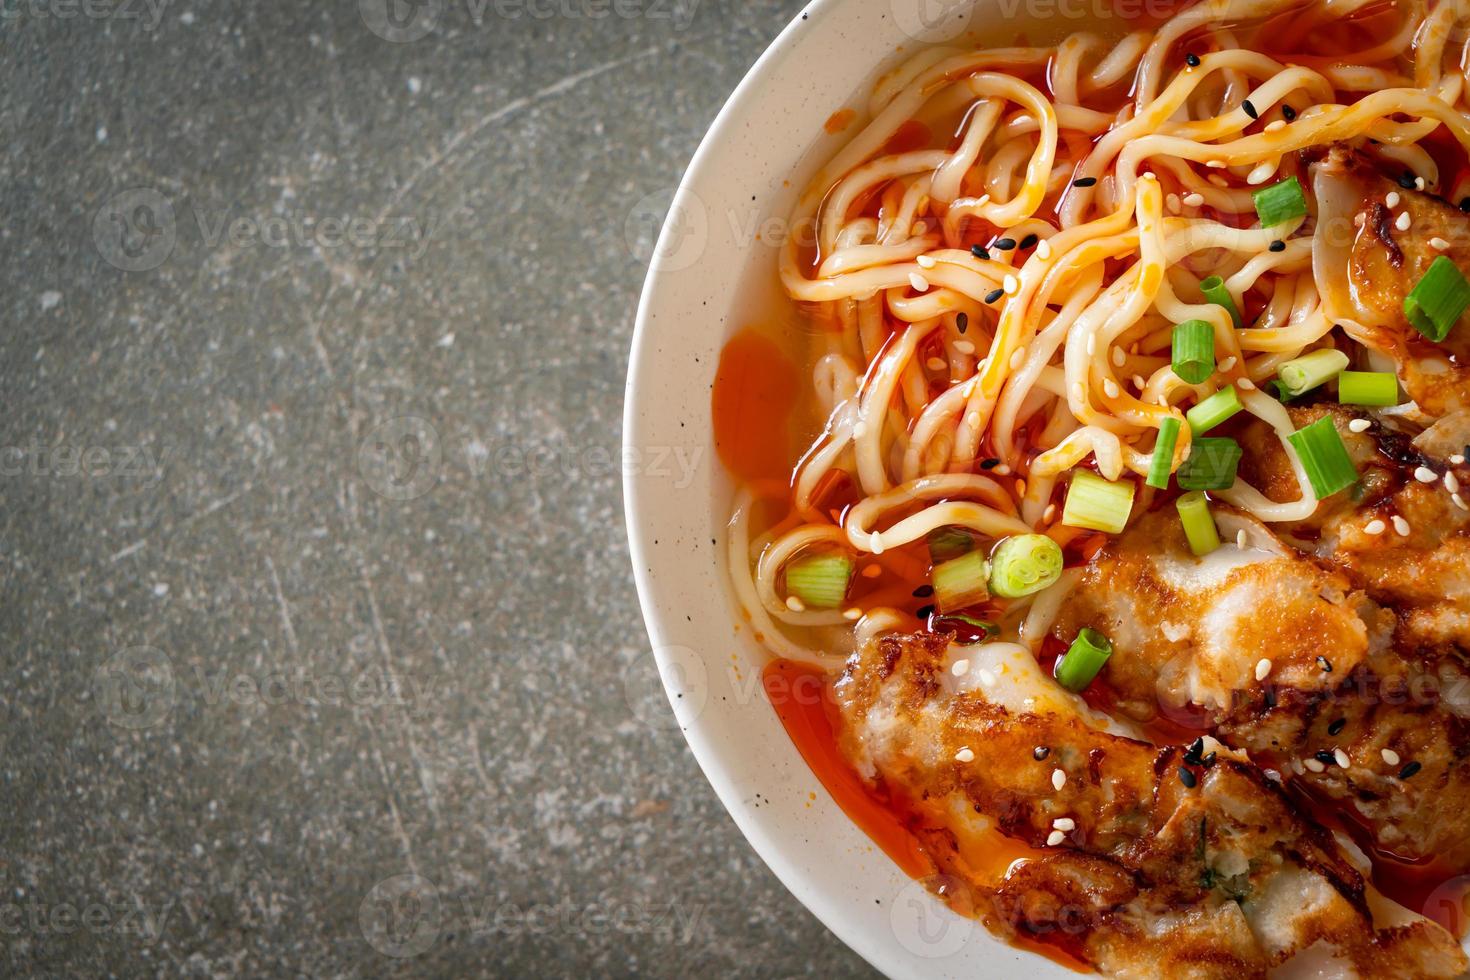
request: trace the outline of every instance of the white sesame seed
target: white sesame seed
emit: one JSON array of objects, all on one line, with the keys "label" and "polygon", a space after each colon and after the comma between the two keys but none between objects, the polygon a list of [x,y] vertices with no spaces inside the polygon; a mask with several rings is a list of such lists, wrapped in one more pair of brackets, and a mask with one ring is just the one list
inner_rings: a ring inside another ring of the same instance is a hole
[{"label": "white sesame seed", "polygon": [[1067,774],[1062,769],[1054,769],[1051,778],[1052,784],[1055,790],[1060,791],[1064,786],[1067,780]]},{"label": "white sesame seed", "polygon": [[793,612],[804,612],[806,607],[800,597],[794,596],[788,596],[785,602],[786,606]]},{"label": "white sesame seed", "polygon": [[1421,192],[1425,190],[1427,185],[1425,179],[1421,177],[1416,177],[1414,182],[1415,184],[1415,188]]},{"label": "white sesame seed", "polygon": [[1452,500],[1459,509],[1463,510],[1470,510],[1470,507],[1463,498],[1460,493],[1452,493]]},{"label": "white sesame seed", "polygon": [[1395,208],[1399,205],[1401,198],[1400,194],[1396,191],[1391,191],[1386,195],[1384,203],[1390,209]]},{"label": "white sesame seed", "polygon": [[1355,433],[1360,433],[1365,431],[1371,427],[1371,423],[1368,419],[1356,418],[1347,423],[1349,430]]},{"label": "white sesame seed", "polygon": [[980,417],[978,412],[971,412],[966,418],[966,423],[969,428],[978,428],[980,424]]},{"label": "white sesame seed", "polygon": [[973,343],[963,340],[954,342],[954,346],[957,351],[964,354],[972,354],[975,349]]},{"label": "white sesame seed", "polygon": [[1056,507],[1055,503],[1049,503],[1043,513],[1043,523],[1050,523],[1054,518],[1056,514]]},{"label": "white sesame seed", "polygon": [[1131,379],[1131,382],[1135,387],[1141,391],[1146,387],[1146,382],[1140,375],[1134,374]]},{"label": "white sesame seed", "polygon": [[1460,488],[1458,478],[1455,473],[1451,471],[1447,471],[1443,476],[1443,480],[1446,490],[1452,493],[1458,492]]},{"label": "white sesame seed", "polygon": [[1386,530],[1386,526],[1385,522],[1379,519],[1374,519],[1367,524],[1364,528],[1365,533],[1375,536],[1381,534]]},{"label": "white sesame seed", "polygon": [[968,763],[973,761],[975,757],[973,751],[967,747],[962,747],[954,756],[955,760],[961,763]]},{"label": "white sesame seed", "polygon": [[870,549],[873,554],[880,555],[884,552],[884,544],[880,532],[875,531],[870,534]]},{"label": "white sesame seed", "polygon": [[1070,831],[1074,830],[1076,825],[1074,819],[1069,817],[1061,817],[1054,820],[1052,824],[1053,828],[1062,831]]},{"label": "white sesame seed", "polygon": [[1116,347],[1112,349],[1110,360],[1115,367],[1121,367],[1124,365],[1126,358],[1124,351],[1120,348]]},{"label": "white sesame seed", "polygon": [[1242,528],[1238,530],[1236,537],[1236,544],[1239,549],[1244,550],[1247,543],[1246,529]]},{"label": "white sesame seed", "polygon": [[927,291],[929,287],[929,283],[923,276],[915,272],[909,274],[908,278],[910,284],[914,290],[921,293]]},{"label": "white sesame seed", "polygon": [[1251,185],[1259,185],[1269,179],[1275,172],[1276,168],[1275,164],[1270,161],[1263,161],[1248,174],[1247,183]]},{"label": "white sesame seed", "polygon": [[1449,457],[1449,462],[1453,465],[1459,466],[1465,463],[1465,456],[1460,454],[1456,454]]},{"label": "white sesame seed", "polygon": [[922,268],[929,269],[934,268],[937,264],[935,259],[928,255],[918,255],[915,260],[918,265]]},{"label": "white sesame seed", "polygon": [[1399,536],[1408,536],[1411,530],[1410,524],[1406,519],[1399,515],[1392,516],[1392,524],[1395,531]]},{"label": "white sesame seed", "polygon": [[1266,125],[1263,129],[1263,132],[1270,133],[1285,128],[1286,124],[1284,120],[1274,120]]},{"label": "white sesame seed", "polygon": [[1178,214],[1181,207],[1181,203],[1177,194],[1171,193],[1166,196],[1166,205],[1169,211],[1173,214]]},{"label": "white sesame seed", "polygon": [[932,370],[937,371],[945,370],[948,366],[946,361],[938,357],[931,357],[926,361],[926,365]]},{"label": "white sesame seed", "polygon": [[982,685],[989,687],[996,685],[996,676],[989,670],[981,667],[978,671],[978,676]]},{"label": "white sesame seed", "polygon": [[1434,483],[1438,478],[1438,474],[1433,470],[1424,466],[1420,466],[1415,469],[1414,474],[1415,479],[1422,483]]},{"label": "white sesame seed", "polygon": [[1229,372],[1235,365],[1237,360],[1235,356],[1231,355],[1221,362],[1218,367],[1221,372]]},{"label": "white sesame seed", "polygon": [[1096,346],[1096,334],[1089,334],[1086,340],[1086,352],[1089,357],[1095,356]]},{"label": "white sesame seed", "polygon": [[1115,380],[1108,378],[1104,380],[1103,386],[1105,394],[1111,398],[1116,398],[1120,396],[1121,391]]},{"label": "white sesame seed", "polygon": [[1395,228],[1400,231],[1406,231],[1410,228],[1412,220],[1411,215],[1406,211],[1400,213],[1394,224]]},{"label": "white sesame seed", "polygon": [[1012,470],[1008,464],[1002,463],[993,468],[992,472],[996,475],[1001,476],[1005,476],[1011,474]]},{"label": "white sesame seed", "polygon": [[1206,162],[1206,167],[1214,169],[1223,169],[1226,165],[1224,161],[1218,160],[1211,160]]},{"label": "white sesame seed", "polygon": [[1429,245],[1436,250],[1441,251],[1446,251],[1451,247],[1451,243],[1439,236],[1430,238]]},{"label": "white sesame seed", "polygon": [[1052,247],[1047,240],[1043,239],[1038,242],[1035,251],[1035,255],[1043,259],[1051,258],[1052,252]]},{"label": "white sesame seed", "polygon": [[1253,390],[1257,387],[1252,380],[1247,377],[1244,377],[1239,379],[1236,383],[1239,388],[1243,390]]},{"label": "white sesame seed", "polygon": [[1339,748],[1334,750],[1334,759],[1339,767],[1346,769],[1350,767],[1351,760],[1343,750]]},{"label": "white sesame seed", "polygon": [[1306,768],[1315,773],[1322,773],[1325,769],[1324,763],[1314,758],[1307,758],[1302,761]]},{"label": "white sesame seed", "polygon": [[1005,294],[1009,295],[1013,295],[1019,291],[1019,283],[1017,278],[1013,275],[1007,274],[1003,280],[1002,287]]},{"label": "white sesame seed", "polygon": [[1292,759],[1290,762],[1290,766],[1294,773],[1299,776],[1303,774],[1303,766],[1300,759]]},{"label": "white sesame seed", "polygon": [[851,621],[855,621],[861,618],[863,614],[861,608],[853,607],[844,610],[843,615],[844,619]]},{"label": "white sesame seed", "polygon": [[1255,677],[1257,681],[1264,680],[1269,674],[1272,668],[1272,663],[1269,659],[1263,658],[1257,662],[1255,669]]},{"label": "white sesame seed", "polygon": [[1183,204],[1190,207],[1197,207],[1203,205],[1205,200],[1202,194],[1195,192],[1183,197]]},{"label": "white sesame seed", "polygon": [[1018,370],[1024,362],[1025,356],[1024,348],[1018,348],[1012,355],[1009,361],[1010,370]]},{"label": "white sesame seed", "polygon": [[951,667],[951,673],[957,677],[964,676],[969,670],[970,664],[968,659],[957,659]]},{"label": "white sesame seed", "polygon": [[1397,752],[1389,748],[1385,748],[1381,751],[1381,755],[1385,763],[1391,766],[1398,766],[1401,760]]},{"label": "white sesame seed", "polygon": [[1360,211],[1354,215],[1353,223],[1356,228],[1361,229],[1364,225],[1366,221],[1366,213]]},{"label": "white sesame seed", "polygon": [[1053,830],[1049,835],[1046,842],[1048,846],[1056,846],[1060,844],[1066,839],[1066,835],[1061,830]]}]

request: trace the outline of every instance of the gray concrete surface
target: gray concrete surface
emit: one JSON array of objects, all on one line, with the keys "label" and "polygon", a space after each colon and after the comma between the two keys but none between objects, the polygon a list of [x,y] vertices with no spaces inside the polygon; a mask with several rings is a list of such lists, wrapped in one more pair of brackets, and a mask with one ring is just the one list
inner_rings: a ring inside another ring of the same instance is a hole
[{"label": "gray concrete surface", "polygon": [[25,975],[853,975],[867,972],[781,888],[737,834],[677,734],[643,724],[624,693],[623,666],[652,681],[628,566],[615,459],[627,349],[644,262],[628,224],[642,198],[674,182],[725,96],[798,4],[733,0],[624,0],[607,15],[595,0],[400,0],[322,1],[6,0],[0,4],[0,385],[0,973]]}]

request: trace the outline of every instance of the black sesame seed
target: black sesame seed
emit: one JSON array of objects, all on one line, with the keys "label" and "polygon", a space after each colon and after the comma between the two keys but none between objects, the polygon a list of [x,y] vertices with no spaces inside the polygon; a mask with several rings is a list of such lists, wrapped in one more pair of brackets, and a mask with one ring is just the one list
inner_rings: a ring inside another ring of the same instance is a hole
[{"label": "black sesame seed", "polygon": [[956,315],[956,328],[959,333],[963,334],[967,331],[969,319],[967,313],[961,312]]},{"label": "black sesame seed", "polygon": [[1008,251],[1016,248],[1016,241],[1011,238],[1001,238],[992,243],[994,248],[1004,251]]},{"label": "black sesame seed", "polygon": [[1191,765],[1199,764],[1204,748],[1203,738],[1199,737],[1187,747],[1186,751],[1183,757],[1185,762]]},{"label": "black sesame seed", "polygon": [[1187,788],[1193,788],[1197,785],[1198,779],[1192,770],[1181,766],[1178,770],[1179,779]]},{"label": "black sesame seed", "polygon": [[1207,768],[1213,765],[1217,759],[1217,753],[1214,750],[1202,758],[1201,765]]},{"label": "black sesame seed", "polygon": [[1034,747],[1033,754],[1033,758],[1038,761],[1041,761],[1045,759],[1049,756],[1051,750],[1046,746],[1039,746]]},{"label": "black sesame seed", "polygon": [[1334,753],[1324,749],[1315,753],[1314,757],[1320,762],[1327,766],[1335,765],[1336,758]]},{"label": "black sesame seed", "polygon": [[989,470],[999,465],[1001,461],[997,458],[987,458],[980,463],[981,468],[984,470]]},{"label": "black sesame seed", "polygon": [[990,259],[990,254],[988,249],[981,245],[977,244],[971,246],[970,250],[973,256],[979,259]]},{"label": "black sesame seed", "polygon": [[1263,701],[1266,708],[1274,708],[1278,702],[1276,692],[1274,688],[1267,688],[1264,694]]},{"label": "black sesame seed", "polygon": [[912,595],[917,598],[926,598],[934,594],[934,590],[932,586],[926,584],[920,586],[913,590]]},{"label": "black sesame seed", "polygon": [[1342,731],[1346,724],[1346,718],[1340,718],[1333,721],[1328,727],[1327,731],[1330,736],[1336,736]]},{"label": "black sesame seed", "polygon": [[1398,779],[1407,780],[1416,774],[1422,769],[1422,765],[1417,761],[1412,761],[1404,766],[1398,773]]},{"label": "black sesame seed", "polygon": [[1277,253],[1282,251],[1286,248],[1284,241],[1278,240],[1273,240],[1268,247],[1270,252]]},{"label": "black sesame seed", "polygon": [[1097,177],[1084,177],[1073,180],[1073,186],[1075,187],[1084,188],[1094,186],[1097,182]]},{"label": "black sesame seed", "polygon": [[1258,113],[1256,109],[1249,99],[1243,101],[1242,107],[1248,116],[1252,119],[1258,119]]},{"label": "black sesame seed", "polygon": [[1201,63],[1201,60],[1197,54],[1192,53],[1188,53],[1185,58],[1186,64],[1192,68],[1199,67]]},{"label": "black sesame seed", "polygon": [[992,304],[998,301],[1004,294],[1004,290],[999,288],[994,290],[993,290],[984,297],[984,302],[987,304]]},{"label": "black sesame seed", "polygon": [[1019,246],[1022,250],[1034,247],[1039,242],[1039,236],[1035,234],[1028,234],[1020,241]]},{"label": "black sesame seed", "polygon": [[1324,672],[1329,673],[1333,672],[1333,666],[1330,660],[1320,655],[1316,659],[1319,666]]},{"label": "black sesame seed", "polygon": [[1416,177],[1412,172],[1407,171],[1398,178],[1398,183],[1402,188],[1410,190],[1416,189]]},{"label": "black sesame seed", "polygon": [[1281,111],[1285,120],[1289,122],[1295,120],[1297,116],[1297,113],[1295,109],[1288,105],[1283,105]]},{"label": "black sesame seed", "polygon": [[926,620],[935,612],[935,606],[931,604],[920,607],[915,614],[918,619],[922,620]]}]

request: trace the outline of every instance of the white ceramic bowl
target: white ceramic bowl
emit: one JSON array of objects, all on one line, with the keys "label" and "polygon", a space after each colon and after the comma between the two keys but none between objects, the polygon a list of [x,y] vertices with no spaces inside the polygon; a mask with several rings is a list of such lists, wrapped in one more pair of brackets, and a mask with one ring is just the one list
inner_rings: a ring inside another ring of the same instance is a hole
[{"label": "white ceramic bowl", "polygon": [[949,40],[983,12],[998,20],[1007,0],[944,9],[932,0],[818,0],[784,30],[743,80],[706,135],[674,198],[650,267],[638,314],[626,398],[624,428],[626,514],[637,584],[658,667],[680,727],[712,785],[751,844],[787,887],[837,936],[884,973],[896,977],[1067,975],[1060,967],[994,940],[980,924],[955,915],[904,874],[834,804],[797,752],[761,691],[759,674],[767,656],[738,625],[739,616],[724,569],[724,529],[733,489],[714,451],[709,397],[722,344],[733,332],[774,307],[776,245],[796,195],[813,171],[852,134],[825,135],[823,124],[844,105],[861,110],[875,78],[926,40]]}]

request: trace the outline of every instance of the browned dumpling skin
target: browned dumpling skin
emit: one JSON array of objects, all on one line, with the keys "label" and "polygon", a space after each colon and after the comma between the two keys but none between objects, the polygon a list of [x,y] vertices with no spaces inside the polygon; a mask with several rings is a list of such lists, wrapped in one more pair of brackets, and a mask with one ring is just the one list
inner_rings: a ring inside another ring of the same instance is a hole
[{"label": "browned dumpling skin", "polygon": [[[1068,951],[1112,977],[1258,978],[1302,952],[1366,976],[1449,977],[1466,969],[1465,957],[1447,933],[1433,922],[1400,911],[1397,921],[1374,922],[1376,900],[1333,837],[1301,816],[1276,785],[1243,756],[1223,750],[1206,759],[1177,746],[1162,748],[1106,729],[1108,723],[1042,675],[1027,651],[1009,643],[954,649],[945,636],[924,634],[874,639],[853,657],[835,688],[842,719],[841,747],[856,770],[915,803],[943,871],[965,882],[975,912],[1002,933],[1065,941]],[[1034,847],[1036,855],[996,877],[980,870],[971,848],[996,828]],[[956,683],[954,660],[965,656],[979,682]]]},{"label": "browned dumpling skin", "polygon": [[[1432,195],[1406,188],[1384,176],[1369,159],[1338,147],[1311,168],[1319,210],[1317,232],[1314,238],[1314,274],[1326,313],[1359,342],[1392,358],[1406,392],[1430,418],[1470,408],[1470,329],[1463,321],[1440,343],[1430,342],[1409,324],[1403,313],[1403,301],[1437,256],[1446,255],[1464,271],[1470,269],[1470,216]],[[1409,215],[1408,229],[1399,228],[1399,215]]]}]

